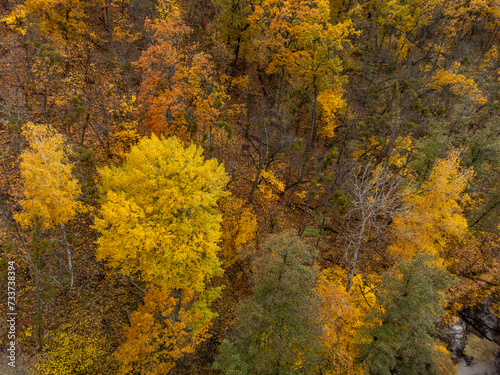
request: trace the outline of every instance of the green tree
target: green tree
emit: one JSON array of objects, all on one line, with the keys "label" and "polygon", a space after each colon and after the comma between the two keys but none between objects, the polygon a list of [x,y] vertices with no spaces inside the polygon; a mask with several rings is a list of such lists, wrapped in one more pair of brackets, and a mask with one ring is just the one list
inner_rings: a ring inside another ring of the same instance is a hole
[{"label": "green tree", "polygon": [[389,273],[385,275],[381,288],[379,299],[383,312],[378,316],[368,314],[363,347],[365,363],[369,374],[378,375],[405,374],[451,374],[455,372],[447,351],[439,341],[432,336],[435,331],[435,324],[444,310],[443,305],[446,298],[445,290],[455,283],[456,279],[444,269],[433,265],[433,258],[428,254],[423,254],[401,263],[399,275]]},{"label": "green tree", "polygon": [[261,249],[261,255],[256,258],[253,265],[253,278],[254,282],[253,295],[238,306],[236,326],[231,340],[224,340],[220,348],[221,354],[217,357],[214,367],[228,374],[296,374],[313,372],[319,362],[320,340],[321,329],[318,317],[320,298],[315,289],[317,281],[317,272],[314,267],[316,251],[290,232],[278,235],[271,235]]}]

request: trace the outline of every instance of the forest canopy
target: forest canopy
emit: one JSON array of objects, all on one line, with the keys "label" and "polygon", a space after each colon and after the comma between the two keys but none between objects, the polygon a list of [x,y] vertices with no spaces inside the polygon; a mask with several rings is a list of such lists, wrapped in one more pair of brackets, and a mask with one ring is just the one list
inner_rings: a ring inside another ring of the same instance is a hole
[{"label": "forest canopy", "polygon": [[472,362],[500,374],[500,3],[493,0],[198,0],[13,0],[0,2],[0,242],[1,314],[9,320],[2,337],[1,374],[166,374],[371,374],[455,374]]}]

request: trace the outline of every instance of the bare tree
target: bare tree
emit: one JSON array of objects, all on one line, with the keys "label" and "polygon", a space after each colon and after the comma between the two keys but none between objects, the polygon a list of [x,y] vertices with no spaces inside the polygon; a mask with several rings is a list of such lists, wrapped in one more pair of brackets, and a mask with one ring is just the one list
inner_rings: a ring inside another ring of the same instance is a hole
[{"label": "bare tree", "polygon": [[391,174],[387,169],[381,168],[377,168],[373,169],[369,163],[360,170],[354,172],[351,179],[349,193],[351,202],[353,203],[352,207],[346,217],[359,223],[354,233],[348,234],[348,238],[344,254],[347,259],[352,249],[352,258],[350,262],[350,271],[347,289],[348,292],[352,285],[352,281],[360,253],[366,240],[367,235],[374,229],[378,232],[387,230],[387,224],[390,220],[401,208],[400,201],[404,193],[399,190],[400,180],[397,175]]}]

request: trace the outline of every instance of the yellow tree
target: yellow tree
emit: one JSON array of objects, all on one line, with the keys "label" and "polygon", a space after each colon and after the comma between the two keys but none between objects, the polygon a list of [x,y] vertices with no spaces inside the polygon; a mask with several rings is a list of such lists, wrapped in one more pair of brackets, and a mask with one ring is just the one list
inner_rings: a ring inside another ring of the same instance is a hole
[{"label": "yellow tree", "polygon": [[366,281],[357,276],[353,279],[353,288],[349,293],[345,286],[345,281],[348,277],[348,273],[338,267],[333,267],[323,270],[319,275],[316,289],[321,299],[320,315],[322,330],[323,355],[325,359],[324,374],[351,375],[364,374],[364,366],[357,360],[361,353],[357,340],[363,324],[364,317],[377,306],[377,301],[373,292],[367,285]]},{"label": "yellow tree", "polygon": [[324,119],[324,126],[321,130],[321,134],[329,138],[334,137],[335,119],[336,112],[344,106],[343,95],[343,85],[346,81],[346,77],[341,76],[342,70],[342,62],[340,56],[345,44],[349,43],[348,38],[355,33],[350,20],[333,25],[327,20],[330,14],[329,8],[318,0],[318,5],[321,16],[311,28],[302,34],[299,44],[297,75],[302,79],[304,85],[310,93],[312,100],[312,117],[309,141],[311,147],[316,131],[316,124],[319,112]]},{"label": "yellow tree", "polygon": [[255,236],[257,228],[257,220],[250,206],[244,200],[231,196],[221,200],[219,205],[223,215],[223,220],[221,224],[222,236],[220,257],[226,270],[237,261],[237,251],[252,241]]},{"label": "yellow tree", "polygon": [[276,109],[278,114],[282,103],[286,77],[290,76],[296,82],[298,77],[303,87],[310,93],[312,104],[312,119],[308,146],[311,146],[315,132],[318,110],[318,104],[325,116],[326,128],[323,132],[326,136],[333,137],[333,118],[336,111],[344,105],[342,98],[344,80],[340,75],[342,68],[340,52],[350,35],[354,33],[351,22],[347,21],[333,25],[329,22],[330,16],[330,9],[327,1],[321,0],[308,1],[300,0],[283,1],[279,0],[265,0],[255,6],[255,10],[249,19],[261,49],[266,50],[268,63],[266,71],[269,74],[280,74],[280,85]]},{"label": "yellow tree", "polygon": [[[86,32],[88,23],[86,22],[87,18],[85,14],[85,10],[91,7],[100,6],[104,5],[104,0],[27,0],[13,10],[4,20],[12,27],[22,34],[26,33],[29,27],[36,26],[45,36],[60,44],[64,44],[70,42],[74,42]],[[21,22],[20,26],[16,27],[19,22]]]},{"label": "yellow tree", "polygon": [[34,242],[36,259],[32,267],[36,282],[37,297],[38,343],[40,349],[42,345],[42,311],[40,297],[39,243],[38,238],[41,231],[59,226],[62,230],[66,247],[70,277],[69,292],[72,288],[74,279],[71,253],[64,225],[73,218],[77,211],[83,207],[77,200],[81,192],[78,182],[71,174],[72,165],[68,160],[63,136],[55,131],[51,126],[28,123],[25,127],[23,134],[28,140],[29,148],[22,152],[20,165],[23,187],[24,199],[20,200],[22,211],[13,217],[24,227],[32,227],[36,238]]},{"label": "yellow tree", "polygon": [[[376,39],[376,43],[383,43],[384,37],[388,34],[392,35],[389,43],[389,47],[394,49],[392,56],[394,62],[405,59],[409,51],[414,47],[416,43],[411,41],[419,29],[427,25],[432,21],[433,12],[446,2],[442,0],[410,0],[406,1],[394,0],[374,0],[369,2],[365,6],[367,11],[365,17],[373,23],[374,27],[371,33]],[[393,36],[396,43],[391,43]]]},{"label": "yellow tree", "polygon": [[468,182],[472,176],[472,170],[461,170],[459,163],[459,152],[455,150],[449,153],[446,158],[437,161],[427,182],[418,190],[405,196],[404,203],[408,209],[403,213],[396,216],[393,222],[393,229],[396,234],[394,243],[389,247],[393,253],[409,258],[416,253],[428,253],[438,256],[449,240],[450,236],[461,237],[467,232],[467,223],[462,211],[461,203],[467,200],[468,196],[464,192]]},{"label": "yellow tree", "polygon": [[66,239],[65,224],[74,217],[77,211],[83,206],[76,200],[81,193],[77,180],[71,174],[72,165],[68,159],[63,136],[55,131],[51,126],[28,123],[23,133],[29,143],[29,149],[24,151],[21,156],[22,161],[20,165],[24,188],[23,190],[25,198],[20,201],[23,211],[15,215],[15,219],[24,227],[33,226],[38,230],[42,230],[60,226],[63,232],[67,249],[68,265],[71,276],[70,289],[73,285],[73,272],[70,248]]},{"label": "yellow tree", "polygon": [[[106,261],[124,275],[139,273],[148,286],[144,306],[139,309],[132,318],[132,327],[126,332],[128,340],[116,354],[122,366],[122,373],[126,373],[131,367],[137,369],[150,362],[150,373],[167,373],[170,368],[167,364],[189,349],[188,345],[199,340],[214,314],[209,310],[210,302],[220,294],[218,289],[206,289],[206,284],[213,276],[222,273],[220,262],[217,256],[221,216],[216,210],[217,199],[225,195],[223,189],[228,180],[223,168],[214,159],[205,161],[201,149],[193,145],[185,148],[177,138],[159,138],[154,135],[150,138],[144,138],[132,148],[121,167],[106,167],[100,170],[104,198],[99,215],[95,220],[95,228],[102,236],[98,239],[97,259]],[[192,335],[191,341],[185,338],[185,329]]]},{"label": "yellow tree", "polygon": [[21,173],[23,179],[25,199],[19,201],[24,211],[16,215],[16,219],[22,226],[28,226],[36,222],[40,225],[40,229],[45,229],[66,223],[74,216],[79,206],[77,200],[80,190],[77,181],[71,174],[72,165],[68,162],[68,155],[65,150],[64,139],[62,135],[58,133],[50,126],[27,123],[23,135],[27,138],[30,148],[22,152]]}]

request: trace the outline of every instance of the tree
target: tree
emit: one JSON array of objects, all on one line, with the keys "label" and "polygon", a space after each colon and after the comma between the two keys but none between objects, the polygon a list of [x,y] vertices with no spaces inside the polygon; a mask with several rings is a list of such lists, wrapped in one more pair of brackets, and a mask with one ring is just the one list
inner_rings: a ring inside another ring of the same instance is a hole
[{"label": "tree", "polygon": [[[28,0],[14,9],[15,10],[4,19],[9,25],[14,26],[20,21],[24,21],[25,25],[32,23],[36,25],[39,31],[49,38],[60,44],[64,44],[70,42],[74,42],[87,31],[88,22],[86,22],[85,9],[103,4],[102,0],[66,0],[62,1],[48,0]],[[27,33],[27,26],[22,26],[15,29],[22,34]]]},{"label": "tree", "polygon": [[408,209],[395,217],[392,227],[396,235],[395,241],[389,248],[395,254],[402,255],[408,258],[417,253],[427,253],[438,255],[448,242],[451,235],[460,238],[467,232],[467,223],[462,211],[460,203],[467,200],[468,196],[463,192],[472,176],[472,170],[461,170],[459,163],[459,154],[456,150],[450,152],[446,158],[437,160],[427,182],[417,191],[406,195],[403,202]]},{"label": "tree", "polygon": [[379,315],[369,314],[366,321],[366,326],[363,341],[364,360],[369,374],[378,375],[405,374],[453,374],[456,370],[445,347],[432,336],[435,331],[434,325],[444,310],[443,306],[447,297],[445,291],[456,282],[456,278],[443,269],[432,264],[433,260],[431,255],[425,254],[403,261],[400,266],[399,274],[387,273],[384,277],[379,298],[383,312]]},{"label": "tree", "polygon": [[257,220],[252,210],[244,200],[234,197],[228,197],[221,200],[219,206],[223,214],[223,220],[221,224],[222,236],[221,251],[219,256],[226,270],[236,262],[237,258],[237,252],[252,241],[255,236],[257,228]]},{"label": "tree", "polygon": [[339,54],[348,39],[354,32],[351,21],[334,24],[329,23],[330,10],[327,2],[322,0],[309,1],[295,0],[284,2],[277,0],[266,0],[256,5],[253,13],[249,18],[250,25],[254,30],[256,42],[260,44],[258,49],[268,52],[266,72],[270,74],[277,74],[281,76],[276,109],[278,115],[282,104],[285,85],[285,80],[289,74],[293,81],[299,81],[302,86],[309,94],[312,104],[312,118],[308,144],[308,149],[312,144],[316,130],[315,126],[318,115],[318,106],[322,109],[325,119],[326,125],[322,131],[324,135],[331,138],[334,134],[334,113],[344,105],[342,98],[344,80],[340,75],[342,68],[341,60]]},{"label": "tree", "polygon": [[81,192],[76,178],[72,176],[71,170],[72,166],[68,159],[63,136],[55,131],[51,126],[28,123],[23,132],[28,141],[30,149],[22,152],[21,173],[23,181],[25,198],[19,202],[24,211],[15,215],[16,220],[23,226],[38,225],[41,230],[63,225],[74,217],[77,211],[81,206],[77,199]]},{"label": "tree", "polygon": [[222,271],[217,256],[221,216],[215,209],[217,200],[225,194],[223,190],[228,180],[223,168],[215,159],[204,161],[201,148],[191,145],[186,149],[176,137],[166,139],[154,136],[145,138],[132,148],[121,167],[105,167],[99,171],[102,186],[101,190],[105,196],[99,215],[95,220],[95,227],[101,236],[98,240],[97,256],[99,260],[107,260],[111,266],[118,268],[126,276],[140,271],[146,281],[167,290],[189,286],[195,291],[204,291],[206,280]]},{"label": "tree", "polygon": [[[371,171],[367,165],[361,172],[360,175],[354,174],[352,184],[351,193],[353,204],[352,208],[349,212],[349,216],[359,217],[359,222],[358,227],[354,235],[349,240],[347,247],[352,249],[352,259],[350,266],[350,272],[347,284],[347,292],[350,291],[359,256],[363,249],[367,236],[371,229],[377,228],[377,219],[382,218],[390,218],[397,212],[396,207],[401,197],[398,189],[400,182],[395,176],[391,177],[387,171],[381,168]],[[383,225],[381,229],[385,229]]]},{"label": "tree", "polygon": [[153,45],[144,52],[134,65],[144,74],[139,94],[139,102],[143,105],[146,115],[146,125],[158,135],[162,134],[166,136],[175,135],[182,139],[190,139],[197,133],[199,125],[203,127],[206,132],[217,119],[225,98],[224,92],[215,81],[213,77],[214,70],[210,55],[200,52],[197,44],[187,44],[186,40],[193,30],[183,23],[179,14],[176,10],[167,19],[152,23],[146,20],[146,27],[153,32]]},{"label": "tree", "polygon": [[59,226],[62,230],[66,246],[68,261],[68,266],[71,278],[69,289],[73,287],[74,280],[71,253],[65,229],[65,224],[74,217],[77,211],[84,209],[77,199],[81,192],[77,179],[72,176],[72,165],[68,160],[68,155],[65,148],[63,137],[50,126],[28,123],[23,133],[29,141],[30,150],[25,150],[21,156],[21,173],[23,180],[25,198],[19,202],[23,208],[23,212],[16,214],[15,218],[21,225],[34,227],[36,231],[40,231]]},{"label": "tree", "polygon": [[38,344],[40,350],[42,345],[42,309],[40,295],[40,285],[41,271],[40,256],[44,247],[51,248],[50,243],[41,240],[40,235],[44,230],[59,227],[61,228],[67,253],[70,280],[68,292],[73,288],[74,277],[71,252],[65,229],[65,224],[74,217],[78,210],[82,210],[83,206],[79,203],[77,199],[81,192],[77,179],[72,176],[72,166],[69,162],[63,136],[55,131],[51,126],[28,123],[25,127],[23,134],[28,140],[29,148],[21,153],[21,175],[23,182],[23,191],[25,198],[19,202],[23,210],[14,215],[15,220],[24,227],[31,227],[33,231],[34,260],[30,257],[30,264],[36,280],[37,300],[37,316]]},{"label": "tree", "polygon": [[144,304],[140,306],[138,310],[132,313],[130,319],[130,327],[125,328],[126,341],[118,349],[115,356],[121,366],[119,373],[124,375],[138,370],[143,375],[168,374],[175,366],[175,361],[185,355],[193,352],[197,344],[209,337],[207,330],[210,320],[217,315],[208,311],[208,305],[217,295],[217,290],[205,295],[209,298],[203,301],[199,296],[193,305],[194,294],[189,289],[185,289],[180,293],[166,291],[152,286],[146,292],[144,299]]},{"label": "tree", "polygon": [[313,373],[319,362],[321,328],[319,324],[318,313],[320,299],[315,289],[317,274],[314,268],[315,256],[314,249],[306,244],[297,236],[290,233],[284,233],[277,235],[271,235],[261,248],[262,253],[255,259],[253,266],[253,278],[254,282],[253,295],[237,307],[236,325],[232,339],[223,341],[220,348],[221,354],[217,356],[214,367],[228,374],[286,374]]},{"label": "tree", "polygon": [[[209,309],[210,304],[219,294],[220,288],[206,289],[206,283],[215,275],[221,274],[222,269],[218,258],[221,216],[216,209],[217,200],[226,194],[223,190],[228,180],[223,168],[214,159],[205,161],[202,155],[202,149],[192,145],[185,148],[177,138],[159,138],[153,134],[151,138],[144,138],[136,145],[132,147],[122,166],[102,168],[99,172],[102,182],[103,202],[94,227],[101,235],[97,241],[97,259],[106,261],[124,275],[139,273],[148,286],[143,306],[132,316],[131,327],[127,332],[128,341],[124,343],[117,353],[124,374],[131,368],[137,369],[149,363],[151,373],[167,373],[170,369],[168,358],[178,358],[178,353],[189,351],[183,344],[192,342],[184,338],[185,330],[198,339],[214,315]],[[143,331],[145,326],[155,330]]]},{"label": "tree", "polygon": [[348,277],[348,273],[336,266],[322,271],[318,279],[317,291],[321,298],[320,314],[322,330],[321,336],[323,349],[322,355],[325,360],[321,374],[350,375],[364,374],[363,364],[359,362],[360,348],[357,341],[363,322],[364,317],[377,305],[376,296],[367,285],[365,280],[358,276],[353,281],[354,288],[348,293],[344,281]]}]

